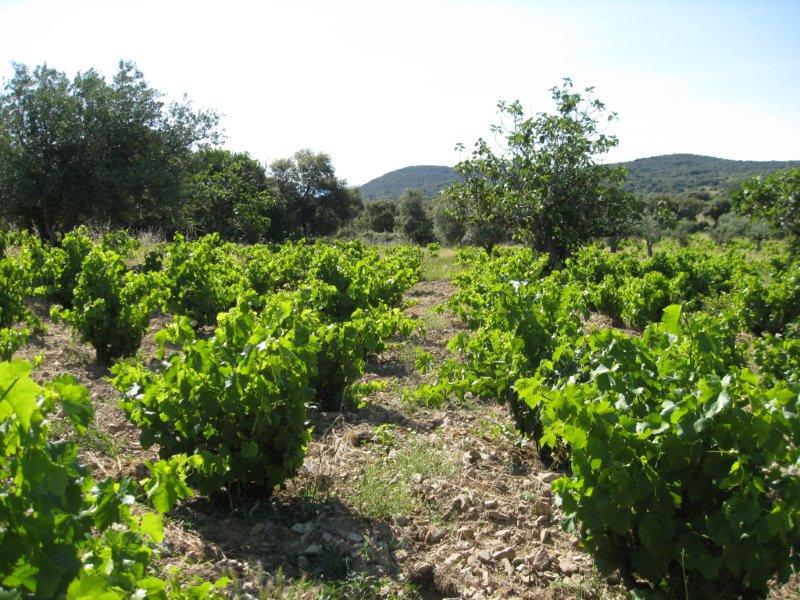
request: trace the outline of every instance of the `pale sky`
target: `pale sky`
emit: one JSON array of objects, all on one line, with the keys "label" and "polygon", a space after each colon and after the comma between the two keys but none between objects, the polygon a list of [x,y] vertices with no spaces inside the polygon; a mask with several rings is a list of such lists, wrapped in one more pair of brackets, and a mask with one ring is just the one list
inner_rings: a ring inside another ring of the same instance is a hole
[{"label": "pale sky", "polygon": [[338,175],[357,185],[393,169],[415,164],[454,164],[459,158],[453,147],[458,141],[469,145],[496,121],[496,101],[519,99],[530,111],[551,110],[548,89],[570,75],[578,87],[595,86],[597,96],[620,116],[611,129],[621,140],[607,160],[625,160],[654,155],[685,152],[751,160],[800,160],[800,0],[724,1],[573,2],[461,0],[393,1],[310,0],[249,2],[223,1],[0,0],[0,78],[10,77],[12,60],[33,66],[44,62],[69,74],[94,67],[110,77],[119,59],[134,60],[151,85],[175,99],[186,93],[196,105],[221,112],[227,147],[267,162],[306,147],[331,154]]}]

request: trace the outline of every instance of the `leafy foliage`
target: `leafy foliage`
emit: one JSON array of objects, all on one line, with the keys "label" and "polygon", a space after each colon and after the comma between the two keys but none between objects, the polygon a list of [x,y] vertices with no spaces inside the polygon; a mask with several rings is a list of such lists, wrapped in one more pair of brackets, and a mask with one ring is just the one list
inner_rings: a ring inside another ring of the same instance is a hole
[{"label": "leafy foliage", "polygon": [[412,190],[407,190],[403,192],[398,200],[398,223],[399,229],[408,240],[417,244],[426,244],[434,240],[433,227],[433,222],[427,213],[422,195],[418,191]]},{"label": "leafy foliage", "polygon": [[776,227],[783,229],[792,239],[795,250],[800,249],[800,168],[795,167],[781,171],[776,171],[762,178],[754,177],[744,182],[740,189],[733,194],[734,206],[744,215],[762,218]]},{"label": "leafy foliage", "polygon": [[193,154],[191,190],[189,205],[189,225],[197,234],[204,235],[216,232],[228,240],[250,243],[266,241],[269,236],[272,212],[277,202],[274,187],[268,179],[264,166],[245,153],[234,153],[221,149],[203,149]]},{"label": "leafy foliage", "polygon": [[54,244],[60,235],[85,222],[104,222],[118,227],[151,228],[167,233],[181,222],[183,193],[192,147],[215,140],[216,114],[193,110],[188,101],[165,106],[159,92],[148,86],[142,73],[131,63],[120,62],[118,70],[109,82],[94,69],[79,73],[71,80],[63,73],[44,65],[32,69],[18,63],[0,98],[0,204],[6,217],[20,226],[36,230],[43,240]]},{"label": "leafy foliage", "polygon": [[588,337],[576,353],[577,375],[551,386],[538,376],[518,382],[517,391],[533,407],[541,407],[545,433],[541,441],[552,446],[562,439],[570,444],[572,475],[554,483],[564,511],[576,526],[579,521],[583,544],[594,553],[601,569],[620,568],[631,580],[635,576],[649,581],[654,588],[695,597],[765,596],[770,579],[775,575],[784,582],[798,562],[800,487],[797,446],[790,441],[800,439],[797,385],[781,381],[763,381],[744,367],[735,347],[735,331],[725,322],[703,317],[682,320],[679,306],[667,307],[662,323],[648,327],[643,339],[604,329]]},{"label": "leafy foliage", "polygon": [[232,307],[241,291],[241,271],[223,247],[219,234],[211,234],[193,242],[187,242],[183,236],[179,235],[167,246],[164,257],[163,273],[168,293],[166,305],[169,311],[175,314],[189,316],[198,327],[214,322],[218,313]]},{"label": "leafy foliage", "polygon": [[295,309],[296,297],[279,293],[268,300],[260,315],[244,303],[222,315],[213,338],[197,340],[187,317],[178,317],[171,326],[159,333],[160,343],[177,344],[180,349],[168,358],[162,371],[154,373],[141,366],[118,364],[114,369],[114,385],[126,394],[122,405],[131,420],[142,428],[141,442],[146,448],[157,443],[161,457],[185,454],[203,457],[203,467],[191,475],[191,484],[207,494],[259,491],[267,494],[295,473],[302,463],[308,436],[306,428],[306,405],[314,396],[309,382],[315,370],[317,345],[304,313]]},{"label": "leafy foliage", "polygon": [[92,249],[84,261],[73,295],[72,310],[54,307],[53,316],[68,322],[77,330],[83,340],[90,343],[95,348],[98,362],[105,365],[110,359],[132,354],[137,350],[146,330],[160,292],[153,275],[133,273],[127,270],[121,256],[113,251],[98,246]]},{"label": "leafy foliage", "polygon": [[492,146],[483,139],[476,141],[471,157],[456,165],[455,170],[464,177],[464,183],[452,185],[447,192],[456,200],[461,218],[465,223],[485,225],[502,225],[518,239],[549,255],[554,264],[563,259],[589,238],[610,234],[610,221],[629,213],[632,198],[620,190],[625,178],[625,169],[595,163],[595,157],[602,156],[617,144],[616,138],[602,132],[599,121],[612,119],[614,115],[606,115],[605,105],[593,97],[591,87],[582,93],[572,91],[572,81],[565,79],[562,87],[550,90],[557,109],[554,114],[542,113],[526,118],[521,102],[497,103],[502,120],[511,124],[494,126],[491,131],[503,140],[504,153],[496,154]]},{"label": "leafy foliage", "polygon": [[[0,591],[10,590],[38,598],[126,598],[144,591],[150,598],[216,598],[221,596],[210,583],[179,590],[151,573],[152,544],[162,541],[163,533],[161,517],[153,512],[133,513],[131,506],[138,491],[136,484],[129,479],[95,482],[78,460],[78,449],[73,443],[50,441],[48,435],[48,421],[59,405],[65,416],[79,432],[85,429],[94,417],[88,391],[68,376],[61,376],[42,388],[30,378],[31,365],[23,361],[0,362],[0,478],[4,486],[0,501]],[[172,477],[156,476],[152,487],[169,485],[183,466],[160,463],[155,468],[160,472],[171,471]],[[187,490],[160,507],[166,511],[187,494]]]}]

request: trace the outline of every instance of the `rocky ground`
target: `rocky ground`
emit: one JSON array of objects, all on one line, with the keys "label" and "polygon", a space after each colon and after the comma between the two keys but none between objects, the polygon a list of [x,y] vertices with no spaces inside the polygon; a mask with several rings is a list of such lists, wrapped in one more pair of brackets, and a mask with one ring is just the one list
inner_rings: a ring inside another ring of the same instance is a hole
[{"label": "rocky ground", "polygon": [[[363,407],[352,412],[312,414],[313,438],[301,473],[268,501],[213,504],[201,498],[185,503],[169,517],[160,559],[165,572],[175,567],[181,578],[231,576],[236,598],[627,598],[617,579],[600,577],[588,555],[579,550],[576,537],[561,530],[562,515],[554,501],[549,485],[558,475],[544,468],[533,445],[515,433],[505,406],[468,404],[432,411],[404,401],[404,393],[426,379],[415,367],[417,350],[425,350],[438,362],[448,353],[444,345],[461,326],[449,316],[433,310],[454,292],[449,283],[438,281],[420,283],[408,293],[409,312],[423,323],[426,331],[391,343],[385,352],[371,361],[362,387],[370,392],[361,399]],[[64,372],[72,373],[90,388],[97,412],[96,425],[79,438],[83,458],[99,476],[138,475],[144,462],[155,457],[154,451],[141,449],[136,432],[116,405],[118,396],[94,364],[91,349],[75,341],[65,327],[51,324],[47,334],[34,339],[22,356],[45,356],[36,376],[45,380]],[[155,353],[151,334],[166,323],[166,316],[155,319],[141,353],[146,360]],[[791,584],[774,593],[774,598],[800,598],[800,588]],[[63,436],[75,435],[68,430],[57,430]]]}]

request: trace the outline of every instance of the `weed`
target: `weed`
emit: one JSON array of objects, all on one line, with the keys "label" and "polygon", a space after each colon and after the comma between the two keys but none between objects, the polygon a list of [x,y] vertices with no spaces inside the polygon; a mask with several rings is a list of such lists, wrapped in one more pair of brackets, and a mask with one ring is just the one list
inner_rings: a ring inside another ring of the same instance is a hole
[{"label": "weed", "polygon": [[362,514],[377,518],[405,515],[420,507],[420,502],[413,492],[413,480],[416,475],[426,478],[450,475],[454,469],[452,461],[441,449],[433,447],[422,440],[418,438],[411,441],[408,447],[397,452],[392,458],[378,459],[366,465],[362,478],[354,489],[354,503]]}]

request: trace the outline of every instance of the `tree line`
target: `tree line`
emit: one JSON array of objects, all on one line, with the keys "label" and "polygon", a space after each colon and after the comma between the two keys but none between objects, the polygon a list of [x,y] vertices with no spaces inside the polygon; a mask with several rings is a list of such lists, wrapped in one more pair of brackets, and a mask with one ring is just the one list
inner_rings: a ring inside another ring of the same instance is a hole
[{"label": "tree line", "polygon": [[196,110],[188,100],[166,103],[162,94],[151,87],[133,63],[122,61],[110,81],[93,69],[70,77],[46,65],[31,68],[15,63],[13,77],[6,82],[0,98],[0,212],[7,222],[37,232],[43,240],[54,243],[65,233],[84,223],[171,235],[177,231],[196,235],[217,232],[227,239],[244,242],[281,241],[292,238],[330,235],[362,211],[359,193],[336,175],[329,155],[303,150],[265,166],[247,154],[220,149],[219,116],[212,111]]},{"label": "tree line", "polygon": [[167,236],[180,232],[197,236],[216,232],[228,240],[251,243],[329,236],[392,235],[417,243],[474,244],[490,251],[496,244],[511,241],[526,244],[560,262],[586,241],[605,237],[614,250],[622,238],[644,238],[648,249],[666,234],[681,239],[702,228],[721,240],[745,235],[759,241],[778,234],[798,240],[798,169],[781,170],[765,178],[752,178],[728,196],[703,192],[640,197],[625,189],[626,168],[599,162],[619,141],[604,129],[615,117],[589,88],[577,92],[569,78],[550,90],[556,111],[526,116],[519,101],[498,103],[501,124],[492,127],[493,140],[477,139],[469,156],[454,167],[462,179],[448,187],[433,201],[426,201],[420,193],[409,189],[396,201],[363,202],[357,189],[336,175],[330,155],[304,150],[266,166],[246,153],[220,149],[219,116],[212,111],[195,109],[189,100],[167,103],[132,62],[121,62],[110,81],[92,68],[71,78],[46,64],[32,69],[17,63],[0,96],[0,217],[10,223],[36,232],[46,242],[57,243],[63,234],[84,222],[136,231],[148,230]]}]

